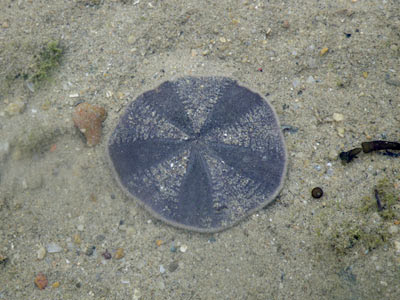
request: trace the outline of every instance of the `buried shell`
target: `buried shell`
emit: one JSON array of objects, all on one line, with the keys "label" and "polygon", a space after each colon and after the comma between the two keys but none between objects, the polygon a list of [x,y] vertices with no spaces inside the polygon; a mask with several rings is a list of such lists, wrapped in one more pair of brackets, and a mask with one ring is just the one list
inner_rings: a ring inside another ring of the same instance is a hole
[{"label": "buried shell", "polygon": [[263,97],[240,85],[234,80],[223,77],[184,77],[173,81],[166,81],[156,88],[144,93],[128,105],[109,141],[108,154],[117,179],[127,194],[139,200],[155,217],[175,226],[201,232],[215,232],[231,226],[250,214],[273,201],[281,189],[286,170],[287,158],[284,141],[276,115],[273,109]]}]

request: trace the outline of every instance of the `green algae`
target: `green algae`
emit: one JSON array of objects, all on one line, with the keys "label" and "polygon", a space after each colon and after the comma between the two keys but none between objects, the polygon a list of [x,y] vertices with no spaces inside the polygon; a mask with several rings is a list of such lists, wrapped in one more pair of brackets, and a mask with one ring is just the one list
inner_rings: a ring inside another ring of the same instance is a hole
[{"label": "green algae", "polygon": [[398,193],[395,188],[394,183],[385,177],[377,182],[375,189],[381,205],[382,209],[379,210],[376,197],[367,196],[362,199],[362,205],[360,211],[364,213],[368,213],[374,211],[378,211],[381,217],[389,221],[394,220],[400,218],[400,212],[397,208],[400,203]]},{"label": "green algae", "polygon": [[0,82],[0,94],[5,98],[14,94],[28,84],[29,89],[33,90],[33,86],[39,88],[42,84],[50,79],[60,64],[64,53],[64,49],[61,45],[60,41],[56,40],[52,40],[48,42],[37,42],[33,40],[29,40],[24,42],[12,42],[8,44],[0,50],[0,55],[6,58],[4,66],[8,66],[3,71],[4,76]]},{"label": "green algae", "polygon": [[[389,226],[393,224],[393,220],[399,220],[400,214],[397,208],[400,203],[395,188],[394,181],[386,177],[377,181],[377,184],[371,189],[370,194],[363,197],[358,205],[342,207],[337,203],[325,208],[323,212],[318,217],[318,224],[315,230],[316,234],[316,243],[319,248],[323,244],[333,251],[337,256],[349,255],[358,251],[372,251],[388,243],[392,235],[388,230]],[[379,209],[375,195],[376,189],[381,205],[381,209]],[[339,215],[340,213],[341,217],[332,217],[332,215]]]},{"label": "green algae", "polygon": [[59,66],[63,53],[63,49],[60,45],[60,42],[56,41],[50,41],[43,47],[36,61],[36,64],[33,69],[33,74],[31,77],[33,82],[37,85],[44,81],[49,79],[53,71]]},{"label": "green algae", "polygon": [[329,238],[330,247],[335,251],[337,255],[345,255],[352,251],[352,249],[358,248],[361,246],[366,250],[370,251],[377,248],[387,242],[391,235],[388,233],[386,224],[380,223],[375,224],[366,222],[366,220],[361,220],[361,222],[357,221],[347,221],[336,224],[331,232],[331,236]]}]

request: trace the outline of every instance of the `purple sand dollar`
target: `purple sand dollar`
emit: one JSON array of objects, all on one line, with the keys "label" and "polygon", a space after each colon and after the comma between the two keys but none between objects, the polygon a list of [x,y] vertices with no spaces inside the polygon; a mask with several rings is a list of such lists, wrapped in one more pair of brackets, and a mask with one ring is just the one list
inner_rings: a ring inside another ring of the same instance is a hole
[{"label": "purple sand dollar", "polygon": [[261,96],[229,78],[223,77],[183,77],[173,81],[166,81],[156,88],[146,92],[130,103],[109,140],[108,152],[117,180],[128,195],[136,199],[157,218],[178,227],[201,232],[216,232],[232,226],[250,214],[272,202],[280,191],[286,172],[287,158],[284,140],[276,114],[268,102]]}]

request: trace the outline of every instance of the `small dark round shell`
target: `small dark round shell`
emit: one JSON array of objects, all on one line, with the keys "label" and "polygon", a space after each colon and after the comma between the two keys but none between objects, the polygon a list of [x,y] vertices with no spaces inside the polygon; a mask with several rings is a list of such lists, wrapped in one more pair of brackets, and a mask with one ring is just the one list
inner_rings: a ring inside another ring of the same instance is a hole
[{"label": "small dark round shell", "polygon": [[311,192],[312,196],[312,197],[317,199],[322,197],[323,195],[323,191],[320,187],[317,187],[313,188]]}]

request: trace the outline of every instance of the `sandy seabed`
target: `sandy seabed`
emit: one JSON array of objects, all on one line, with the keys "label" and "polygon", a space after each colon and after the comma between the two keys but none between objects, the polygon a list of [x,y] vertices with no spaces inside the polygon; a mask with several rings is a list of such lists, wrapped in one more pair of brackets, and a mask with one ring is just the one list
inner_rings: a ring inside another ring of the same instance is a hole
[{"label": "sandy seabed", "polygon": [[[0,299],[397,299],[400,293],[400,235],[397,215],[388,220],[375,210],[361,210],[362,202],[374,197],[374,187],[383,179],[392,184],[399,203],[399,158],[374,154],[362,155],[346,166],[337,159],[338,153],[358,146],[364,140],[399,140],[400,78],[400,4],[397,0],[283,1],[159,1],[131,0],[19,1],[1,0],[0,9]],[[107,141],[126,105],[142,93],[165,81],[185,75],[216,75],[232,77],[266,97],[274,107],[283,126],[289,160],[287,179],[276,202],[231,228],[216,234],[203,234],[177,229],[155,219],[136,202],[127,198],[114,179],[106,155]],[[104,123],[102,142],[94,147],[87,147],[81,135],[74,127],[71,116],[75,104],[83,101],[105,107],[108,115]],[[60,62],[43,82],[32,83],[43,49],[51,41],[57,41],[63,52]],[[43,273],[49,282],[42,291],[33,283],[38,273]],[[311,198],[311,189],[317,186],[323,187],[324,195],[321,199]]]}]

